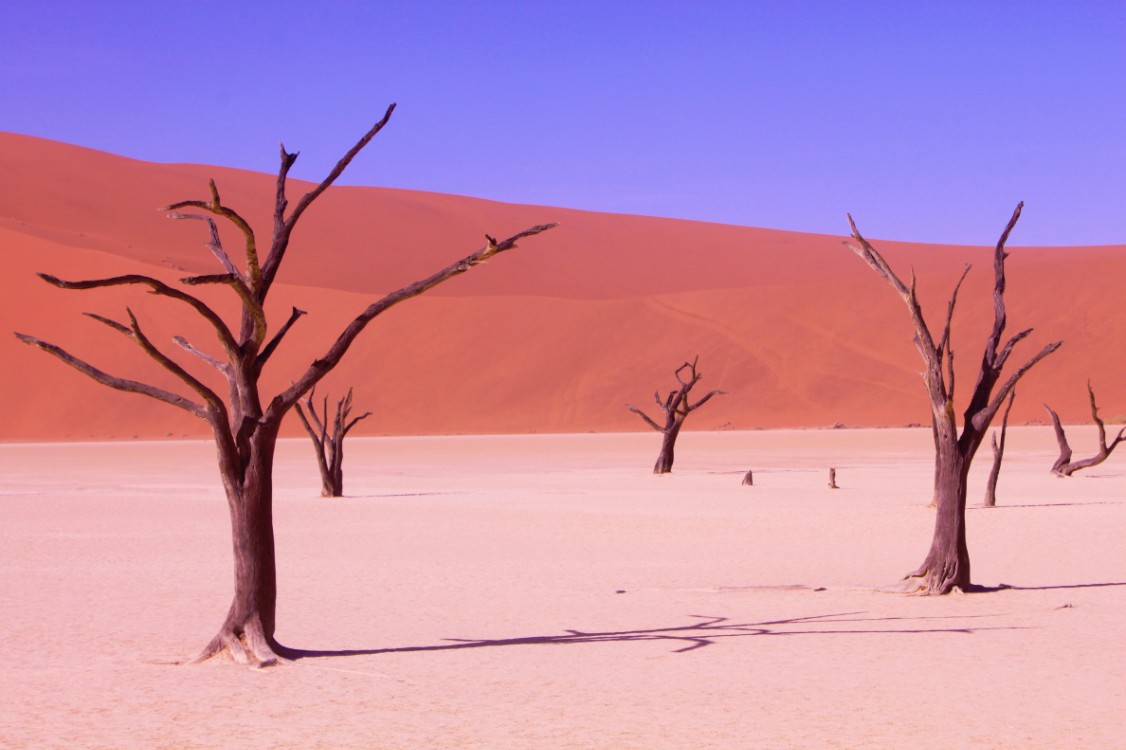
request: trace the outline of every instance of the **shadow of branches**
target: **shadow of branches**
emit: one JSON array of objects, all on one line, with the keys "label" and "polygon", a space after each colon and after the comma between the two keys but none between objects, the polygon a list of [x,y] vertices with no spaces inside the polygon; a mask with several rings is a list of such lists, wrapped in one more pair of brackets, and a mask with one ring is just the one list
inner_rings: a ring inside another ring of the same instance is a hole
[{"label": "shadow of branches", "polygon": [[[947,633],[968,635],[981,630],[1016,629],[1008,627],[903,627],[910,621],[981,618],[989,615],[946,617],[872,617],[863,612],[845,612],[749,623],[736,623],[725,617],[692,615],[694,622],[677,626],[611,631],[588,631],[568,629],[556,634],[494,639],[468,639],[452,638],[437,644],[361,649],[330,650],[284,649],[286,659],[372,655],[417,652],[430,652],[516,646],[560,646],[597,643],[667,642],[675,646],[671,653],[685,653],[713,645],[720,640],[761,636],[870,635],[913,635]],[[846,627],[857,623],[873,623],[868,627]],[[889,623],[881,628],[878,623]]]}]

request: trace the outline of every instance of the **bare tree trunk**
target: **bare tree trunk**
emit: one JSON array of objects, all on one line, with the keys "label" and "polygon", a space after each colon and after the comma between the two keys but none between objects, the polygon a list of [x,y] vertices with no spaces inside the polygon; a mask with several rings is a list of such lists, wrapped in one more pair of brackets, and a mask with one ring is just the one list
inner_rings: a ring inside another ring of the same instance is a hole
[{"label": "bare tree trunk", "polygon": [[925,594],[944,594],[957,589],[965,590],[970,584],[969,561],[965,535],[965,514],[968,474],[973,459],[994,416],[1024,374],[1043,358],[1059,348],[1059,341],[1047,345],[997,387],[1004,367],[1016,344],[1031,333],[1031,329],[1020,331],[1001,344],[1007,321],[1004,296],[1006,285],[1004,261],[1007,256],[1004,246],[1024,206],[1019,203],[995,247],[993,300],[994,324],[986,343],[976,381],[963,416],[961,435],[955,415],[955,374],[951,336],[951,325],[959,289],[971,267],[966,266],[948,301],[944,328],[936,341],[924,318],[916,293],[914,275],[906,285],[870,243],[862,237],[851,217],[852,241],[847,245],[879,275],[885,279],[905,302],[915,330],[914,342],[926,368],[923,374],[931,409],[933,434],[936,453],[933,500],[936,506],[935,528],[930,549],[921,566],[905,578],[914,579],[914,591]]},{"label": "bare tree trunk", "polygon": [[[665,416],[664,424],[659,424],[635,406],[627,405],[628,409],[637,414],[650,426],[663,434],[661,449],[654,467],[654,474],[670,473],[673,467],[675,443],[684,421],[689,413],[700,407],[714,396],[724,394],[718,390],[711,391],[694,404],[689,401],[689,393],[702,376],[697,370],[698,356],[692,363],[686,362],[675,371],[675,376],[679,384],[679,389],[670,391],[667,397],[663,401],[659,391],[655,392],[654,397],[658,406]],[[687,370],[687,379],[681,374]]]},{"label": "bare tree trunk", "polygon": [[300,402],[295,404],[295,410],[313,443],[322,481],[322,497],[343,497],[343,474],[342,467],[344,438],[358,422],[371,415],[371,411],[349,420],[352,407],[352,388],[337,403],[331,431],[329,430],[328,405],[327,395],[323,400],[319,415],[314,401],[315,388],[306,397],[304,410]]},{"label": "bare tree trunk", "polygon": [[955,589],[966,590],[970,587],[970,561],[966,540],[965,517],[967,480],[969,464],[963,460],[955,442],[944,441],[940,446],[936,462],[940,479],[934,529],[931,546],[921,566],[905,578],[915,579],[915,590],[920,593],[947,593]]},{"label": "bare tree trunk", "polygon": [[1004,452],[1008,418],[1016,393],[1015,388],[1011,393],[1002,420],[999,441],[996,430],[991,437],[991,444],[993,455],[993,461],[987,483],[983,506],[988,507],[996,507],[996,490]]},{"label": "bare tree trunk", "polygon": [[656,462],[654,468],[654,473],[658,474],[671,473],[675,457],[675,444],[684,420],[679,420],[668,429],[663,432],[661,448]]},{"label": "bare tree trunk", "polygon": [[194,661],[202,661],[226,649],[237,663],[267,666],[275,663],[285,650],[275,641],[277,587],[276,558],[272,512],[272,471],[277,429],[267,426],[251,440],[249,455],[221,456],[220,464],[230,512],[234,563],[234,594],[227,615],[215,636]]},{"label": "bare tree trunk", "polygon": [[1107,443],[1105,425],[1099,416],[1095,395],[1090,381],[1087,382],[1092,419],[1098,428],[1098,451],[1093,457],[1072,462],[1072,450],[1069,445],[1065,432],[1057,413],[1049,405],[1043,404],[1051,417],[1055,433],[1060,450],[1060,455],[1052,466],[1052,474],[1063,477],[1070,476],[1077,471],[1097,465],[1106,460],[1117,446],[1126,436],[1126,425],[1122,428],[1112,442]]},{"label": "bare tree trunk", "polygon": [[[178,379],[191,396],[105,372],[49,342],[18,332],[16,338],[51,354],[97,382],[120,391],[140,394],[182,409],[210,423],[217,447],[220,471],[230,510],[235,568],[235,593],[220,630],[196,660],[227,652],[237,661],[258,665],[274,664],[285,651],[275,640],[277,581],[272,511],[272,473],[275,447],[282,420],[341,360],[360,333],[379,314],[516,247],[518,241],[554,228],[554,224],[534,226],[499,242],[486,234],[487,245],[425,278],[384,295],[351,321],[322,356],[315,359],[286,389],[265,403],[259,390],[259,378],[265,364],[304,311],[294,308],[288,320],[267,340],[266,297],[289,246],[291,235],[302,214],[339,176],[389,120],[395,105],[336,163],[328,176],[291,206],[286,194],[288,172],[298,157],[282,148],[276,186],[273,229],[268,250],[262,257],[253,228],[239,213],[223,203],[214,180],[209,183],[210,199],[177,202],[165,208],[170,218],[199,220],[211,230],[207,246],[225,272],[179,279],[183,285],[224,288],[235,293],[242,310],[234,327],[202,299],[153,277],[136,274],[72,282],[41,273],[39,277],[58,288],[82,290],[128,285],[147,287],[151,293],[189,306],[214,332],[224,356],[216,357],[179,336],[172,339],[180,348],[215,369],[225,386],[217,390],[195,376],[148,338],[131,310],[127,308],[128,324],[92,313],[90,317],[120,333]],[[338,408],[333,435],[340,437],[322,458],[322,474],[334,489],[342,486],[342,441],[349,428],[363,417],[347,422],[347,408]],[[216,218],[227,221],[244,243],[245,262],[240,267],[224,249]],[[200,210],[201,214],[179,212],[186,208]]]}]

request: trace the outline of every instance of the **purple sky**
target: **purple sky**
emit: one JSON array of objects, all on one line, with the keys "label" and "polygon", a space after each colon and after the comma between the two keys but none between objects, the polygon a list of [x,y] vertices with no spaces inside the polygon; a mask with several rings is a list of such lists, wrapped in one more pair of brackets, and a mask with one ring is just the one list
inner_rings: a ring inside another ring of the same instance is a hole
[{"label": "purple sky", "polygon": [[293,175],[317,180],[392,101],[399,105],[392,123],[352,167],[345,183],[412,188],[502,200],[836,234],[846,234],[848,210],[871,237],[984,245],[993,244],[1018,200],[1027,202],[1012,245],[1126,244],[1126,1],[1104,2],[631,2],[627,1],[331,2],[141,2],[0,0],[0,130],[36,135],[152,161],[209,163],[275,172],[278,140],[303,153]]}]

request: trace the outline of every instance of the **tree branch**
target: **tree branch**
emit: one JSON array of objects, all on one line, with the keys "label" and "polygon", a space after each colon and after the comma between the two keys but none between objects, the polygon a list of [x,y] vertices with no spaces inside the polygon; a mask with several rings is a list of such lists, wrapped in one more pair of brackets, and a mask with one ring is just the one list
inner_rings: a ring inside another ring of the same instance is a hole
[{"label": "tree branch", "polygon": [[198,220],[206,222],[209,226],[210,232],[210,242],[206,245],[220,262],[228,273],[239,277],[245,285],[245,279],[222,246],[218,229],[216,222],[210,216],[172,212],[167,214],[168,218],[180,220]]},{"label": "tree branch", "polygon": [[127,312],[129,316],[133,338],[151,358],[178,378],[203,398],[212,414],[221,414],[226,420],[226,407],[218,395],[158,349],[143,333],[132,311],[127,308]]},{"label": "tree branch", "polygon": [[190,286],[196,286],[214,284],[228,285],[234,289],[242,301],[244,310],[250,317],[253,322],[254,330],[253,339],[255,346],[260,346],[265,337],[267,330],[267,322],[264,310],[250,290],[238,274],[214,274],[181,278],[181,282]]},{"label": "tree branch", "polygon": [[1057,414],[1045,403],[1045,407],[1050,413],[1060,449],[1060,456],[1052,466],[1052,473],[1061,476],[1069,476],[1077,471],[1099,464],[1106,460],[1117,446],[1126,436],[1126,425],[1121,429],[1113,441],[1108,446],[1104,421],[1098,416],[1098,409],[1092,385],[1088,379],[1087,385],[1092,418],[1098,429],[1098,443],[1096,455],[1072,463],[1072,452]]},{"label": "tree branch", "polygon": [[945,353],[946,357],[947,371],[946,375],[947,383],[945,390],[949,401],[954,401],[956,387],[953,348],[951,340],[951,329],[953,315],[959,290],[971,268],[971,264],[966,264],[962,273],[952,292],[948,303],[947,314],[942,334],[936,349],[937,358],[941,362]]},{"label": "tree branch", "polygon": [[238,344],[222,319],[202,301],[195,297],[172,287],[154,278],[136,274],[132,274],[102,279],[71,281],[63,280],[45,273],[36,274],[48,283],[59,288],[81,290],[126,285],[142,285],[149,286],[154,294],[182,301],[190,306],[211,324],[225,350],[233,356],[238,349]]},{"label": "tree branch", "polygon": [[703,397],[695,404],[687,407],[687,411],[694,411],[703,405],[714,396],[719,395],[726,395],[726,392],[717,389],[710,392]]},{"label": "tree branch", "polygon": [[1032,333],[1033,329],[1029,328],[1019,332],[1008,340],[994,359],[994,367],[999,371],[1003,367],[1010,355],[1015,345]]},{"label": "tree branch", "polygon": [[279,331],[263,349],[258,357],[258,364],[261,369],[280,343],[284,336],[300,317],[307,313],[293,306],[290,317]]},{"label": "tree branch", "polygon": [[351,420],[344,428],[342,433],[342,437],[348,434],[357,423],[373,414],[369,411]]},{"label": "tree branch", "polygon": [[986,408],[979,411],[972,417],[975,429],[982,433],[987,428],[1002,403],[1009,393],[1024,374],[1042,359],[1057,350],[1062,344],[1062,340],[1048,344],[1037,354],[1012,374],[997,392]]},{"label": "tree branch", "polygon": [[1067,476],[1068,474],[1065,470],[1070,464],[1073,453],[1058,415],[1047,403],[1043,403],[1045,409],[1049,412],[1053,425],[1055,434],[1060,451],[1060,455],[1052,466],[1051,473],[1061,476]]},{"label": "tree branch", "polygon": [[218,370],[225,375],[229,375],[232,370],[232,365],[228,362],[223,362],[215,358],[203,351],[197,348],[182,336],[174,336],[173,341],[186,351]]},{"label": "tree branch", "polygon": [[147,384],[118,377],[109,374],[72,355],[58,346],[34,337],[16,332],[16,337],[25,343],[51,354],[73,368],[101,384],[117,390],[144,395],[182,409],[202,419],[209,419],[207,409],[203,406],[179,395]]},{"label": "tree branch", "polygon": [[341,158],[330,172],[319,184],[300,199],[288,217],[283,216],[287,202],[285,195],[285,183],[288,172],[298,155],[286,153],[283,145],[276,192],[274,234],[271,248],[263,266],[261,292],[263,296],[272,284],[287,249],[292,230],[302,214],[340,175],[344,171],[354,158],[382,129],[390,119],[396,105],[392,103],[387,109],[383,117]]},{"label": "tree branch", "polygon": [[519,240],[545,232],[556,226],[556,224],[545,224],[529,228],[498,243],[491,242],[483,248],[428,277],[389,294],[367,308],[349,324],[324,356],[314,361],[303,375],[287,390],[275,397],[269,408],[270,412],[278,418],[295,403],[300,396],[312,387],[337,364],[357,337],[372,319],[399,303],[419,295],[440,284],[466,272],[494,256],[515,248]]},{"label": "tree branch", "polygon": [[189,207],[201,209],[225,218],[235,225],[244,236],[246,243],[245,250],[247,262],[247,271],[246,275],[249,288],[254,291],[258,290],[261,280],[261,271],[259,265],[255,235],[251,226],[239,213],[223,205],[214,180],[210,180],[209,185],[211,196],[211,202],[193,200],[183,201],[166,206],[162,211],[175,212],[182,208]]},{"label": "tree branch", "polygon": [[[318,435],[319,430],[315,430],[304,412],[300,403],[296,403],[294,408],[300,419],[306,431],[319,450],[323,450],[324,443],[323,440],[323,435]],[[317,417],[310,406],[310,413],[314,419]]]},{"label": "tree branch", "polygon": [[634,413],[638,415],[648,424],[654,429],[660,432],[665,430],[646,414],[638,408],[632,405],[627,404],[627,408]]},{"label": "tree branch", "polygon": [[98,314],[86,312],[84,315],[101,323],[109,327],[114,330],[127,336],[132,336],[132,329],[114,320]]},{"label": "tree branch", "polygon": [[995,317],[993,329],[987,342],[986,353],[987,363],[999,370],[999,366],[994,365],[998,344],[1006,326],[1007,316],[1003,297],[1006,287],[1006,280],[1004,266],[1004,261],[1008,255],[1005,249],[1005,245],[1021,214],[1024,201],[1018,203],[1012,215],[1000,237],[994,251],[994,261],[995,281],[993,293]]},{"label": "tree branch", "polygon": [[882,256],[860,233],[851,215],[847,214],[848,220],[852,233],[852,238],[860,245],[845,241],[846,246],[860,257],[879,275],[884,278],[901,297],[907,306],[915,329],[916,345],[929,369],[939,380],[939,385],[942,385],[941,363],[931,334],[923,316],[916,294],[916,278],[912,270],[910,286],[905,285]]}]

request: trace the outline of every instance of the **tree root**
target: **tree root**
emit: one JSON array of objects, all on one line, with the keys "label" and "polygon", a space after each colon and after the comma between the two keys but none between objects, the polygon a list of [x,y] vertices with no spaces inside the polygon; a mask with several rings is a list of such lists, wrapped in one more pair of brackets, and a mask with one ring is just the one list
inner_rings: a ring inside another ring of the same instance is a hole
[{"label": "tree root", "polygon": [[186,663],[199,664],[226,654],[238,664],[260,669],[278,665],[287,661],[279,652],[285,652],[284,648],[265,635],[260,622],[255,618],[238,627],[227,622],[206,647],[194,658]]},{"label": "tree root", "polygon": [[960,572],[957,563],[947,563],[937,567],[927,560],[920,567],[902,578],[905,582],[904,593],[921,596],[944,595],[952,593],[962,593],[972,587],[967,583],[959,583]]}]

